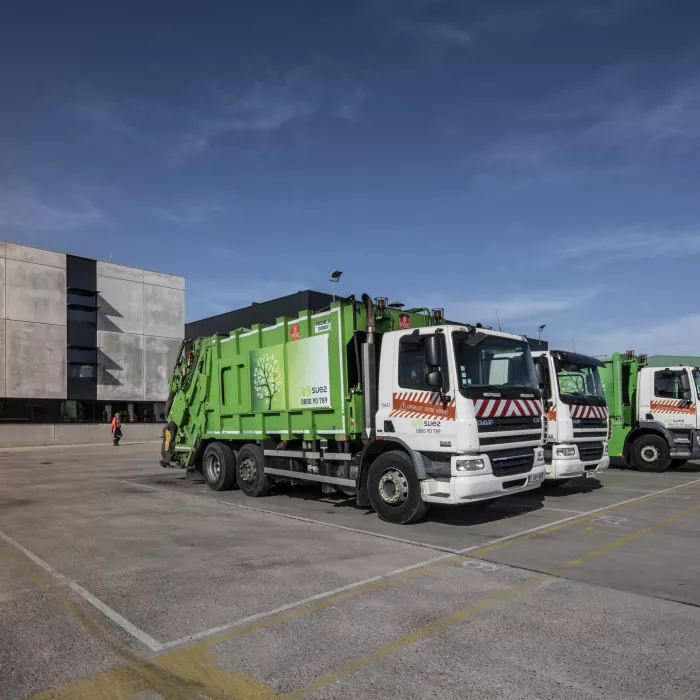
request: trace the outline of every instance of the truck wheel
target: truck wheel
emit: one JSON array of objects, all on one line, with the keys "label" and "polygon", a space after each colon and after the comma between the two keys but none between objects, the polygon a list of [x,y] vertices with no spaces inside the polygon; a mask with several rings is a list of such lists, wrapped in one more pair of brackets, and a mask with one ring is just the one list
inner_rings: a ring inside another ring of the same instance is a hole
[{"label": "truck wheel", "polygon": [[207,484],[211,490],[218,491],[231,490],[234,484],[236,471],[236,458],[234,453],[228,445],[217,442],[213,442],[208,445],[205,450],[202,462],[202,473]]},{"label": "truck wheel", "polygon": [[687,459],[672,459],[671,462],[670,467],[673,468],[677,468],[685,465],[688,461]]},{"label": "truck wheel", "polygon": [[382,520],[389,522],[401,524],[407,524],[419,521],[427,511],[427,505],[421,498],[420,482],[415,473],[411,460],[405,453],[398,451],[390,451],[379,456],[371,465],[368,476],[368,485],[369,499],[372,506]]},{"label": "truck wheel", "polygon": [[671,463],[668,446],[664,439],[656,435],[645,435],[635,440],[631,447],[630,455],[632,465],[640,471],[649,472],[665,472],[669,467]]},{"label": "truck wheel", "polygon": [[238,454],[236,473],[236,479],[239,487],[246,495],[254,497],[265,496],[269,493],[272,485],[268,477],[264,472],[264,456],[263,449],[254,445],[245,445]]}]

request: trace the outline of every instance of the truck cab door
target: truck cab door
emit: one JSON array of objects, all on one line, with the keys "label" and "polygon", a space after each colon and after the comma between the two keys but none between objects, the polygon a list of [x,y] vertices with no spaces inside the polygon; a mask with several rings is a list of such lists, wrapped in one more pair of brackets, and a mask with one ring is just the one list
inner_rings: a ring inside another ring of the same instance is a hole
[{"label": "truck cab door", "polygon": [[645,384],[648,388],[648,410],[646,402],[639,407],[645,412],[640,414],[640,419],[644,420],[649,413],[655,420],[662,423],[669,429],[693,429],[697,427],[697,411],[696,402],[691,383],[693,379],[686,367],[673,369],[655,368],[645,368],[644,372],[648,373],[649,379]]},{"label": "truck cab door", "polygon": [[[379,410],[377,416],[377,434],[386,438],[394,437],[400,439],[413,449],[421,451],[452,452],[456,444],[456,408],[454,376],[450,369],[452,365],[452,352],[448,344],[449,335],[440,334],[440,365],[429,366],[426,361],[426,338],[436,335],[434,329],[426,328],[415,331],[402,331],[391,334],[393,343],[386,343],[387,337],[383,340],[379,388]],[[431,371],[442,373],[442,388],[428,386],[427,376]],[[389,346],[393,346],[392,358],[386,357],[385,353],[391,351]],[[391,366],[391,373],[385,372]]]}]

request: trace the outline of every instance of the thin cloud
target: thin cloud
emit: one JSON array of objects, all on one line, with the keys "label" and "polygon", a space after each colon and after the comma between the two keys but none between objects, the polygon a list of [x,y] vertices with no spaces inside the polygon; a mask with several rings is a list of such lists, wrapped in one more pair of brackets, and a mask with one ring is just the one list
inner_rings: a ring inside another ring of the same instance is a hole
[{"label": "thin cloud", "polygon": [[76,198],[59,206],[42,199],[29,188],[16,188],[0,187],[0,228],[24,233],[45,232],[64,232],[94,224],[103,220],[103,214],[92,202],[84,198]]},{"label": "thin cloud", "polygon": [[156,211],[156,215],[170,222],[178,225],[187,227],[201,224],[216,215],[223,213],[225,209],[223,206],[215,204],[196,204],[174,210],[168,209],[160,209]]},{"label": "thin cloud", "polygon": [[351,122],[356,122],[367,98],[367,93],[362,87],[358,87],[345,94],[340,97],[335,108],[335,114],[341,119]]},{"label": "thin cloud", "polygon": [[390,19],[394,33],[402,33],[429,40],[446,48],[454,47],[471,48],[487,42],[494,37],[508,36],[515,40],[524,40],[547,28],[562,24],[607,25],[616,23],[644,9],[656,0],[545,0],[538,2],[514,2],[508,6],[500,3],[471,4],[433,0],[425,0],[410,2],[406,0],[375,0],[375,8]]},{"label": "thin cloud", "polygon": [[319,100],[314,88],[307,80],[306,72],[302,69],[296,69],[277,81],[258,82],[248,91],[241,93],[234,91],[229,93],[221,91],[208,107],[208,114],[196,116],[191,127],[181,139],[178,150],[183,156],[199,155],[210,149],[214,140],[228,133],[241,132],[274,132],[295,121],[303,121],[317,112],[319,108]]},{"label": "thin cloud", "polygon": [[637,323],[605,329],[599,326],[595,332],[584,334],[576,334],[576,345],[588,354],[599,355],[606,355],[631,349],[639,353],[673,355],[697,355],[700,344],[700,314],[689,314],[658,323],[650,322],[640,318]]},{"label": "thin cloud", "polygon": [[176,164],[212,152],[224,137],[237,134],[268,135],[296,126],[303,125],[316,116],[336,117],[348,122],[356,122],[368,96],[362,87],[337,78],[329,79],[323,68],[299,67],[282,75],[268,74],[251,83],[232,86],[217,85],[195,91],[198,97],[191,105],[173,105],[150,100],[126,100],[119,102],[105,100],[83,101],[73,110],[74,115],[83,122],[138,141],[146,148],[162,152],[167,162]]},{"label": "thin cloud", "polygon": [[584,287],[571,289],[533,290],[525,293],[494,296],[487,299],[471,298],[467,301],[449,300],[449,294],[418,300],[411,300],[410,306],[444,306],[446,317],[459,322],[470,323],[479,322],[497,327],[496,309],[505,331],[534,321],[538,323],[545,322],[552,315],[573,309],[597,297],[604,291],[603,287]]},{"label": "thin cloud", "polygon": [[543,246],[543,250],[549,250],[548,257],[560,260],[579,260],[584,262],[591,259],[591,255],[595,255],[596,264],[625,259],[630,260],[668,256],[685,256],[700,255],[700,233],[682,233],[666,230],[651,231],[630,227],[589,235],[575,236],[571,238],[558,238],[549,245]]},{"label": "thin cloud", "polygon": [[94,102],[86,102],[76,105],[73,110],[78,119],[98,127],[113,131],[120,134],[132,136],[136,134],[135,128],[126,121],[125,116],[119,106],[112,102],[101,100]]}]

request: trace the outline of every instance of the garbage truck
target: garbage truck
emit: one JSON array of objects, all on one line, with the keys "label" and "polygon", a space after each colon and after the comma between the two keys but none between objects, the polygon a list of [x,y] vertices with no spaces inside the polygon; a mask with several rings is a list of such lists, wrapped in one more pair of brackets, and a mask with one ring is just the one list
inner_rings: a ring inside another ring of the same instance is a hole
[{"label": "garbage truck", "polygon": [[500,497],[539,488],[544,478],[542,404],[527,339],[476,325],[446,323],[441,309],[403,309],[383,298],[364,297],[341,299],[322,311],[302,310],[296,318],[280,317],[274,323],[183,342],[171,380],[161,452],[161,465],[202,472],[205,482],[215,491],[239,487],[248,497],[266,496],[277,482],[297,484],[320,483],[324,493],[340,491],[355,499],[359,506],[372,507],[383,520],[403,524],[418,521],[430,505],[491,504]]},{"label": "garbage truck", "polygon": [[649,472],[664,472],[670,467],[681,466],[690,459],[700,459],[700,433],[698,421],[698,400],[700,396],[700,369],[692,366],[649,367],[645,354],[636,355],[632,350],[622,353],[615,353],[603,360],[604,366],[601,372],[611,423],[609,447],[611,456],[620,457],[639,470]]},{"label": "garbage truck", "polygon": [[545,486],[559,486],[574,478],[584,476],[591,479],[609,467],[608,444],[608,414],[600,372],[605,367],[602,361],[591,356],[562,350],[533,351],[537,378],[542,392],[545,412],[545,439],[544,452],[546,467]]}]

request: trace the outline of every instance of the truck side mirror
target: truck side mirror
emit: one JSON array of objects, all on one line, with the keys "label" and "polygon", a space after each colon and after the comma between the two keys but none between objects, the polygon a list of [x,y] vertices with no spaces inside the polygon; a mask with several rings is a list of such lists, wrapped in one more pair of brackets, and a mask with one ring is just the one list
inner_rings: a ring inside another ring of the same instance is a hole
[{"label": "truck side mirror", "polygon": [[542,362],[537,362],[535,365],[536,378],[540,389],[546,388],[546,377],[545,370],[544,366]]},{"label": "truck side mirror", "polygon": [[443,386],[443,378],[442,371],[438,369],[439,370],[430,371],[426,373],[425,378],[425,383],[428,388],[437,390],[441,390]]},{"label": "truck side mirror", "polygon": [[442,354],[441,337],[436,334],[426,337],[424,343],[424,352],[425,364],[429,367],[440,367],[442,363]]}]

